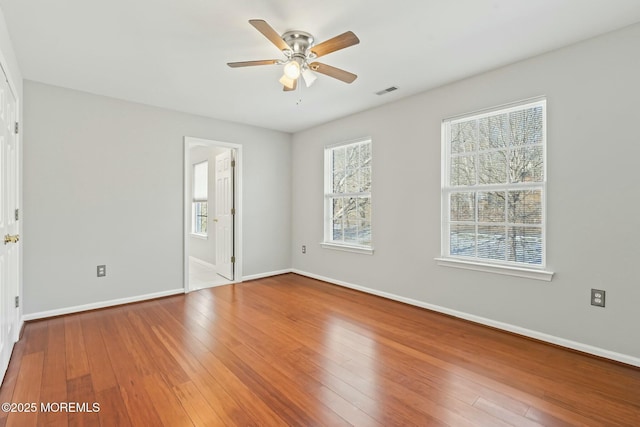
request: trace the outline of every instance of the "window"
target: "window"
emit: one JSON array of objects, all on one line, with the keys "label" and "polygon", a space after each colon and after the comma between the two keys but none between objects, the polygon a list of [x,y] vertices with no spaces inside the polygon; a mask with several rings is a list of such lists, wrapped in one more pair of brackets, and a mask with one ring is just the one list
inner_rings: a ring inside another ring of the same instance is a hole
[{"label": "window", "polygon": [[546,103],[544,99],[460,118],[445,120],[442,125],[443,145],[442,220],[442,258],[453,259],[511,267],[540,268],[545,267],[545,202],[546,180],[545,154],[546,138]]},{"label": "window", "polygon": [[371,228],[371,170],[372,150],[370,138],[357,141],[336,145],[325,148],[325,230],[324,247],[328,247],[349,250],[366,253],[372,253]]},{"label": "window", "polygon": [[193,191],[192,214],[192,234],[207,237],[208,202],[208,162],[204,161],[193,165]]}]

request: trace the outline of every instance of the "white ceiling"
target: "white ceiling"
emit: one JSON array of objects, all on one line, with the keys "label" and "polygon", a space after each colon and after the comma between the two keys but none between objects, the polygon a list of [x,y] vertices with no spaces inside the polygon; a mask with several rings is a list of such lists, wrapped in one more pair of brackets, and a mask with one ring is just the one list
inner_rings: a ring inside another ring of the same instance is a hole
[{"label": "white ceiling", "polygon": [[[321,1],[287,0],[0,0],[23,78],[175,110],[290,132],[294,132],[551,50],[640,21],[640,0],[327,0]],[[282,53],[248,23],[248,19],[264,19],[279,33],[294,29],[311,32],[318,43],[350,29],[361,39],[361,44],[324,56],[322,62],[356,73],[360,77],[350,85],[323,75],[309,88],[303,87],[293,92],[283,92],[278,80],[283,71],[277,65],[231,69],[225,63],[234,61],[283,58]],[[383,96],[373,94],[391,85],[400,89]]]}]

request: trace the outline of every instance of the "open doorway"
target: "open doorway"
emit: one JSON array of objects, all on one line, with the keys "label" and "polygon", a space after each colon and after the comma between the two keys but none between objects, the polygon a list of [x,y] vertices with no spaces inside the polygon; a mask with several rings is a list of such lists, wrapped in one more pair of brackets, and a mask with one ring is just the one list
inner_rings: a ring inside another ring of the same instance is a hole
[{"label": "open doorway", "polygon": [[184,212],[184,246],[185,250],[184,263],[184,286],[186,292],[217,286],[240,282],[242,277],[241,258],[241,191],[241,145],[189,137],[185,137]]}]

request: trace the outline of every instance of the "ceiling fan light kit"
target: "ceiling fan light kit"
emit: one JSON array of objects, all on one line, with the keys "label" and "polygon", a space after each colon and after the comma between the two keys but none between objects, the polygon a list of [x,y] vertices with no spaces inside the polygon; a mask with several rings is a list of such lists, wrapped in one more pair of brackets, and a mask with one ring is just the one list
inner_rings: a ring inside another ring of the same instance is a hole
[{"label": "ceiling fan light kit", "polygon": [[284,74],[291,79],[296,79],[300,76],[301,72],[301,67],[296,57],[286,63],[284,66]]},{"label": "ceiling fan light kit", "polygon": [[317,76],[307,67],[303,69],[302,73],[301,73],[307,87],[309,87],[314,83],[317,78]]},{"label": "ceiling fan light kit", "polygon": [[356,79],[357,75],[341,69],[317,62],[310,62],[319,57],[359,43],[359,39],[350,30],[315,46],[313,35],[303,31],[287,31],[281,37],[265,20],[250,20],[249,23],[253,26],[278,48],[285,56],[285,60],[261,60],[253,61],[233,62],[226,64],[233,68],[263,65],[283,65],[283,75],[279,80],[285,91],[295,90],[300,76],[302,76],[306,86],[310,87],[317,78],[313,71],[332,77],[347,83],[351,83]]}]

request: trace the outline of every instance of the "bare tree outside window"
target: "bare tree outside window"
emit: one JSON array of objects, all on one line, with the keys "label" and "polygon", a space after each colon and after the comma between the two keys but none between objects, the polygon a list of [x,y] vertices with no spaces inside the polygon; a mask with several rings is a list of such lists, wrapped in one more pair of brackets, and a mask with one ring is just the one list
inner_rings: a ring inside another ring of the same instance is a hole
[{"label": "bare tree outside window", "polygon": [[544,266],[544,177],[545,111],[545,101],[540,101],[459,119],[444,121],[443,145],[447,170],[443,187],[443,238],[447,252],[442,255],[469,258],[478,260]]}]

